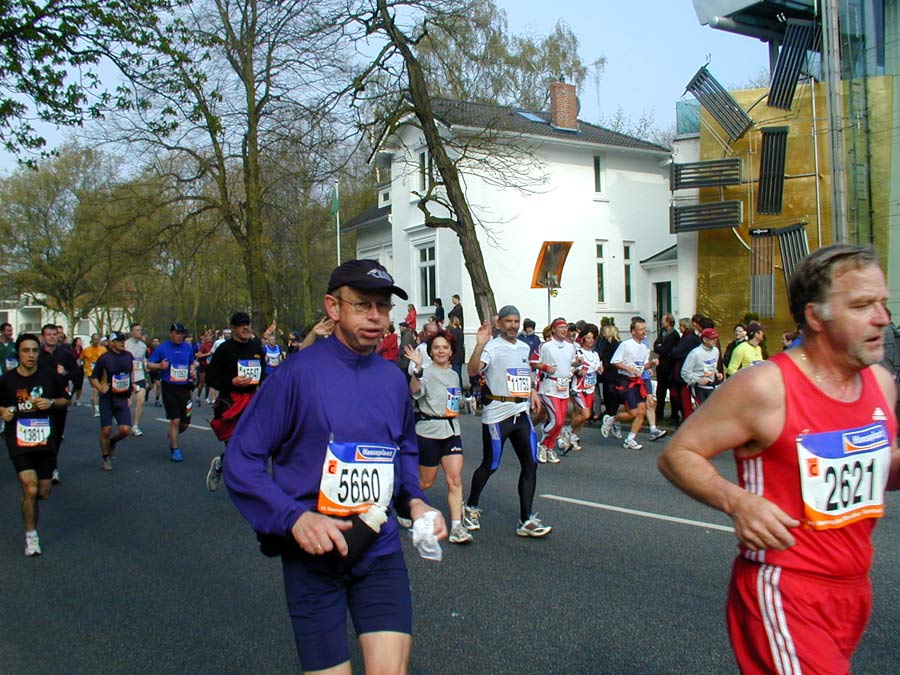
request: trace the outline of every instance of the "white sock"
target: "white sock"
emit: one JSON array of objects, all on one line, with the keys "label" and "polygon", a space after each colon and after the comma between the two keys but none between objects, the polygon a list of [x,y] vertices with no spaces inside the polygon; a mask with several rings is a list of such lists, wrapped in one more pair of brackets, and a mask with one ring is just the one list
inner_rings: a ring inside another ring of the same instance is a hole
[{"label": "white sock", "polygon": [[651,433],[652,432],[654,432],[658,431],[658,429],[656,425],[652,425],[650,428]]},{"label": "white sock", "polygon": [[455,528],[461,524],[461,521],[459,520],[452,520],[451,523],[451,529]]},{"label": "white sock", "polygon": [[31,537],[35,537],[39,534],[38,533],[36,530],[32,530],[30,531],[26,531],[26,536]]},{"label": "white sock", "polygon": [[627,435],[627,440],[632,440],[635,438],[635,434],[633,432],[629,432]]}]

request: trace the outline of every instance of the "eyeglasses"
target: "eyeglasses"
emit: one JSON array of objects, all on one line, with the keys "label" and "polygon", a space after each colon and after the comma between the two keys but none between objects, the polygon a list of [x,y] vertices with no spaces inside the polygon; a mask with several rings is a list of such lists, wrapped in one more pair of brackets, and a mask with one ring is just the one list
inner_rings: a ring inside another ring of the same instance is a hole
[{"label": "eyeglasses", "polygon": [[339,296],[332,296],[337,300],[351,306],[354,312],[358,314],[367,314],[373,307],[376,308],[379,314],[385,315],[389,314],[394,304],[388,301],[349,301],[345,300]]}]

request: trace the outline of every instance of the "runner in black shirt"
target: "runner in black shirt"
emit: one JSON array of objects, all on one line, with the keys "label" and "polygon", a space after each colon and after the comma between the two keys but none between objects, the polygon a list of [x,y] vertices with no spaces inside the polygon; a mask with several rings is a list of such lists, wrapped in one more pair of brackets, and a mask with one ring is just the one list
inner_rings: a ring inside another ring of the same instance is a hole
[{"label": "runner in black shirt", "polygon": [[[99,392],[100,427],[99,442],[102,455],[101,468],[106,471],[112,471],[111,459],[115,456],[116,444],[131,433],[130,397],[134,386],[131,378],[134,358],[132,354],[125,350],[126,333],[115,331],[107,337],[107,351],[95,363],[90,380],[91,386]],[[111,434],[113,417],[119,425],[116,435]]]}]

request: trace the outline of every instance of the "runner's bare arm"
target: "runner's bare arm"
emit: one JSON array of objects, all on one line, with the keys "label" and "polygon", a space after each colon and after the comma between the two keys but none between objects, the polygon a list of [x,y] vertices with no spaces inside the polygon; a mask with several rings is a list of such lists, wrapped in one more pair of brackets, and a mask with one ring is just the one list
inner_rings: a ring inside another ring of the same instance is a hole
[{"label": "runner's bare arm", "polygon": [[770,445],[778,436],[784,423],[783,403],[784,397],[783,381],[775,364],[761,364],[730,379],[686,420],[664,450],[659,462],[660,471],[674,484],[695,499],[726,513],[734,520],[736,537],[752,550],[772,548],[783,550],[796,542],[788,530],[801,524],[768,500],[748,492],[719,474],[710,459],[734,447],[740,454],[753,454]]},{"label": "runner's bare arm", "polygon": [[[892,374],[882,367],[876,367],[874,369],[877,380],[884,396],[889,410],[896,410],[898,392],[898,388]],[[898,449],[898,440],[896,437],[892,439],[892,457],[887,485],[887,490],[896,490],[900,489],[900,449]]]}]

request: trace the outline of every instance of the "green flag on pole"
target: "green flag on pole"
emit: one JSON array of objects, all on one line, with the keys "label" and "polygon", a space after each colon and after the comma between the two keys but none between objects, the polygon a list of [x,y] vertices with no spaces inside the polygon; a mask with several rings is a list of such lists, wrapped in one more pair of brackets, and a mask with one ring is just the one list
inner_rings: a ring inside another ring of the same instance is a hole
[{"label": "green flag on pole", "polygon": [[338,213],[340,207],[339,200],[339,195],[337,186],[336,184],[333,194],[332,202],[331,207],[331,215],[334,215]]}]

